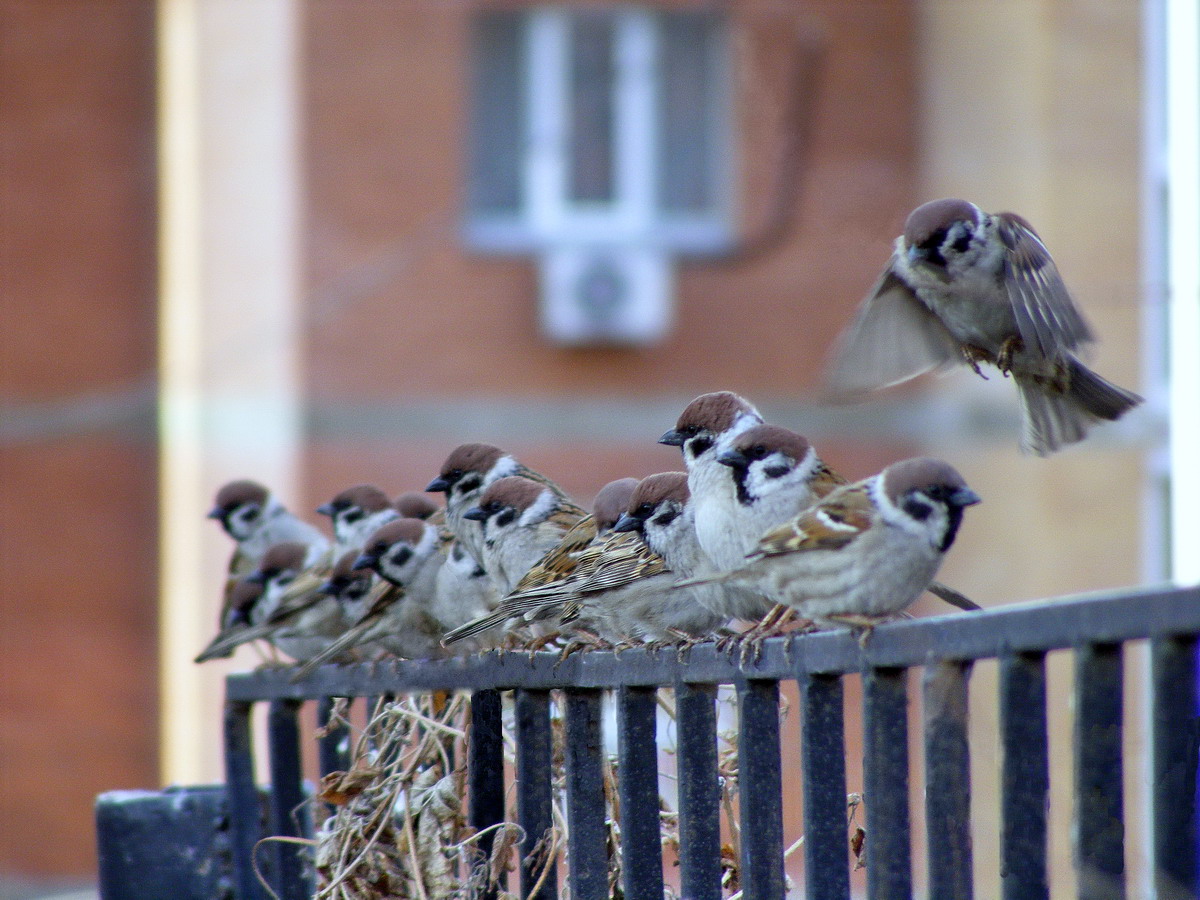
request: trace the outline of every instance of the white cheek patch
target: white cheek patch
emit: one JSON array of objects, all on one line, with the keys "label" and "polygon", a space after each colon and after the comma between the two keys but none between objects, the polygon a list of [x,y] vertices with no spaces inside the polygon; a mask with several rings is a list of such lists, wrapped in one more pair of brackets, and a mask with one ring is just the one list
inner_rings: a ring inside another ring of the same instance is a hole
[{"label": "white cheek patch", "polygon": [[553,511],[556,499],[552,491],[545,489],[521,515],[519,519],[519,525],[526,526],[536,524],[546,519]]},{"label": "white cheek patch", "polygon": [[489,484],[504,477],[518,474],[519,465],[513,457],[509,456],[503,456],[495,463],[485,479],[484,484]]}]

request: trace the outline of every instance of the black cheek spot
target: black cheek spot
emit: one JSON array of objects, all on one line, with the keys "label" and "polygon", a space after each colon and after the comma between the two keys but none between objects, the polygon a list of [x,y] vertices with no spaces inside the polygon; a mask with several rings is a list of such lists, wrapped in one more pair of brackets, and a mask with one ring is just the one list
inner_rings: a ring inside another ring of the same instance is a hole
[{"label": "black cheek spot", "polygon": [[391,563],[397,566],[402,566],[412,557],[413,551],[408,547],[399,547],[391,556]]},{"label": "black cheek spot", "polygon": [[257,520],[260,514],[260,510],[256,507],[247,510],[243,516],[243,520],[248,523]]},{"label": "black cheek spot", "polygon": [[687,442],[687,446],[692,458],[697,458],[711,448],[714,443],[712,439],[708,437],[696,437]]},{"label": "black cheek spot", "polygon": [[673,510],[669,510],[664,512],[652,520],[654,524],[663,527],[667,526],[678,517],[678,512]]},{"label": "black cheek spot", "polygon": [[933,510],[931,506],[927,503],[914,497],[909,497],[904,502],[902,506],[905,512],[913,518],[919,521],[923,521],[929,517]]},{"label": "black cheek spot", "polygon": [[507,508],[496,517],[495,522],[498,527],[504,527],[513,522],[516,517],[515,509]]},{"label": "black cheek spot", "polygon": [[479,488],[482,484],[482,476],[476,473],[472,473],[471,475],[464,477],[454,484],[459,494],[464,494]]},{"label": "black cheek spot", "polygon": [[781,477],[785,475],[790,471],[789,467],[780,465],[766,467],[763,474],[772,479]]},{"label": "black cheek spot", "polygon": [[342,516],[342,521],[348,524],[352,524],[363,518],[364,512],[359,508],[355,507],[344,512]]},{"label": "black cheek spot", "polygon": [[969,234],[965,233],[955,241],[952,246],[955,251],[959,253],[964,253],[970,248],[971,237]]}]

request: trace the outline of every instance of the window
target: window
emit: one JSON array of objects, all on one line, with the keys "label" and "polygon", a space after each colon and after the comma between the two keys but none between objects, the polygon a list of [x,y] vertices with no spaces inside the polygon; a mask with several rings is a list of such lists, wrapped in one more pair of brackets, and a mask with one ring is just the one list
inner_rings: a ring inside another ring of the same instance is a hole
[{"label": "window", "polygon": [[480,15],[475,26],[466,242],[480,251],[538,253],[542,265],[543,323],[551,337],[568,342],[654,340],[670,325],[671,256],[720,252],[732,245],[731,134],[726,23],[710,12],[663,12],[623,6],[612,10],[541,8],[528,11],[491,11]]}]

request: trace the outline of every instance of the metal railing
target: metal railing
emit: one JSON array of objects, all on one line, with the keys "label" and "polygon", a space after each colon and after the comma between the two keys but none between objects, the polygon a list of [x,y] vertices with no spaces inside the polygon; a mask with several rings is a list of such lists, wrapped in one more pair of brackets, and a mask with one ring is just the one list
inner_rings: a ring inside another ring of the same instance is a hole
[{"label": "metal railing", "polygon": [[[1050,774],[1047,721],[1046,653],[1061,649],[1074,650],[1075,865],[1081,897],[1125,897],[1123,770],[1123,643],[1150,640],[1150,841],[1154,884],[1159,898],[1199,897],[1195,806],[1197,762],[1197,636],[1200,632],[1200,588],[1162,588],[1039,602],[975,613],[897,622],[876,628],[864,645],[844,630],[768,640],[758,661],[743,664],[708,645],[695,646],[682,660],[670,651],[583,652],[560,661],[557,653],[493,653],[434,662],[391,662],[324,668],[302,683],[290,684],[287,669],[229,676],[225,718],[227,773],[239,898],[261,896],[250,859],[261,830],[249,725],[252,704],[269,700],[270,834],[297,834],[293,811],[303,804],[297,714],[302,701],[447,690],[471,692],[467,793],[471,825],[480,830],[505,819],[501,692],[513,691],[517,818],[528,843],[551,827],[552,778],[551,693],[561,691],[565,722],[565,786],[569,841],[567,876],[573,900],[608,898],[606,810],[602,772],[601,696],[616,691],[620,826],[625,848],[622,878],[626,900],[662,900],[663,888],[656,739],[656,689],[675,689],[681,896],[697,900],[722,897],[716,699],[718,684],[737,688],[742,897],[780,899],[785,893],[781,760],[779,713],[779,683],[799,682],[805,894],[811,900],[849,898],[843,675],[862,677],[867,893],[874,900],[913,897],[906,669],[923,667],[928,895],[939,899],[972,897],[971,780],[967,723],[968,683],[973,660],[999,660],[1000,834],[1001,885],[994,896],[1020,900],[1048,897],[1047,857]],[[281,844],[273,865],[273,886],[281,897],[302,897],[308,890],[296,847]],[[337,767],[336,752],[326,738],[321,768]],[[521,866],[522,896],[534,886],[534,871]],[[554,877],[544,880],[537,897],[556,896]]]}]

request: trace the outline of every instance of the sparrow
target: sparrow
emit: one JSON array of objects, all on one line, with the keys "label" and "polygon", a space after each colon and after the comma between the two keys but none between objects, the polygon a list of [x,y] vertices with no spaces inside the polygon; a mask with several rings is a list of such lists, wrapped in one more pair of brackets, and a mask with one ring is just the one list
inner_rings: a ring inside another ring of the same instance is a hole
[{"label": "sparrow", "polygon": [[464,520],[479,522],[482,526],[482,564],[498,594],[505,597],[536,562],[560,544],[568,531],[584,517],[584,511],[548,484],[521,476],[507,476],[490,484],[479,497],[478,504],[463,513]]},{"label": "sparrow", "polygon": [[195,658],[197,663],[229,654],[233,648],[251,638],[241,639],[245,632],[268,621],[275,613],[288,589],[296,578],[314,563],[315,559],[326,552],[324,547],[295,541],[274,544],[264,553],[257,569],[243,578],[244,581],[261,585],[261,594],[247,606],[241,606],[234,625],[245,622],[246,628],[236,627],[227,631],[223,628],[208,646]]},{"label": "sparrow", "polygon": [[981,501],[950,464],[932,458],[915,458],[892,464],[875,476],[838,488],[787,523],[766,533],[740,568],[722,574],[682,580],[683,587],[714,583],[745,585],[798,611],[800,615],[821,624],[848,624],[868,627],[905,609],[922,593],[933,577],[956,536],[966,507]]},{"label": "sparrow", "polygon": [[438,550],[441,540],[436,527],[419,519],[397,518],[380,527],[368,538],[360,554],[352,564],[354,569],[371,569],[382,580],[370,594],[371,604],[365,614],[322,652],[305,663],[293,677],[293,682],[302,679],[324,663],[361,644],[374,646],[405,659],[437,658],[445,655],[440,643],[442,630],[430,611],[438,569],[444,560]]},{"label": "sparrow", "polygon": [[[659,443],[680,446],[686,468],[698,542],[715,569],[721,571],[730,568],[745,556],[737,531],[739,514],[736,487],[731,469],[717,459],[742,432],[763,422],[761,415],[747,400],[733,393],[723,391],[701,395],[686,406],[675,426],[659,439]],[[763,605],[758,615],[765,613],[770,605]]]},{"label": "sparrow", "polygon": [[979,362],[991,363],[1016,382],[1022,410],[1022,451],[1043,456],[1085,437],[1091,424],[1117,419],[1143,399],[1111,383],[1085,366],[1075,354],[1095,337],[1071,297],[1044,243],[1024,217],[1008,212],[990,214],[962,199],[943,199],[924,204],[910,214],[889,263],[842,340],[826,379],[837,392],[853,393],[902,382],[930,370],[962,361],[980,375]]},{"label": "sparrow", "polygon": [[289,512],[281,501],[259,483],[248,480],[238,480],[226,484],[217,491],[214,505],[206,516],[218,521],[227,534],[238,544],[229,565],[230,576],[241,576],[254,571],[263,555],[272,545],[288,541],[295,541],[323,547],[328,546],[328,540],[320,530]]},{"label": "sparrow", "polygon": [[232,647],[227,647],[226,642],[251,629],[250,611],[261,598],[264,588],[261,580],[247,576],[232,579],[225,598],[225,607],[217,634],[193,661],[199,664],[210,659],[228,657],[232,652]]},{"label": "sparrow", "polygon": [[[508,596],[498,605],[493,604],[494,612],[461,622],[449,629],[443,643],[447,645],[481,633],[502,624],[509,619],[523,617],[529,622],[541,617],[535,614],[542,609],[541,599],[549,598],[546,608],[557,606],[563,588],[576,571],[581,559],[594,559],[627,506],[638,481],[632,478],[624,478],[607,484],[597,493],[591,514],[583,517],[568,531],[559,544],[528,570]],[[628,542],[630,538],[622,537],[621,542]]]},{"label": "sparrow", "polygon": [[[722,560],[716,564],[727,569],[737,568],[754,549],[763,533],[784,523],[847,482],[844,477],[827,466],[804,437],[788,429],[772,425],[757,425],[742,433],[717,459],[732,470],[738,503],[732,515],[742,547],[741,557],[732,561]],[[958,592],[936,581],[929,584],[930,593],[963,610],[980,610],[979,606]],[[734,608],[730,614],[739,617],[740,610]]]},{"label": "sparrow", "polygon": [[445,520],[447,526],[462,546],[476,562],[483,564],[483,536],[479,525],[463,517],[466,511],[474,507],[485,489],[500,478],[519,475],[547,486],[564,500],[567,496],[550,480],[520,463],[511,455],[493,445],[482,443],[467,443],[455,448],[446,459],[439,473],[426,488],[427,492],[445,492]]},{"label": "sparrow", "polygon": [[[486,571],[454,538],[442,547],[445,559],[438,571],[431,611],[444,632],[449,632],[485,615],[499,604],[499,597]],[[484,634],[481,628],[472,643],[464,647],[468,652],[498,646],[506,635],[498,630]]]},{"label": "sparrow", "polygon": [[429,498],[425,493],[413,491],[404,493],[395,498],[392,505],[401,517],[412,518],[423,520],[428,520],[440,512],[442,508]]},{"label": "sparrow", "polygon": [[358,550],[373,532],[387,522],[401,516],[385,493],[374,485],[360,484],[342,491],[330,501],[318,507],[316,511],[331,518],[335,542],[334,559],[352,550]]}]

